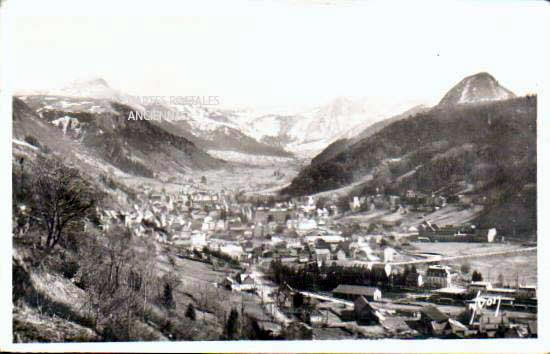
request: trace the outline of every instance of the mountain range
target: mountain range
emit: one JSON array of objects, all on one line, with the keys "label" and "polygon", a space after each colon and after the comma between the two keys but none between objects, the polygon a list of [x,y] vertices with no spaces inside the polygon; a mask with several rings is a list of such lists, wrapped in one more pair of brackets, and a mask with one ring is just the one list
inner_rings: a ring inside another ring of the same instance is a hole
[{"label": "mountain range", "polygon": [[[81,138],[86,131],[95,116],[100,117],[111,114],[116,115],[120,113],[114,106],[121,108],[127,113],[131,111],[143,113],[153,113],[174,119],[150,120],[146,123],[140,125],[155,126],[166,132],[192,143],[206,154],[210,153],[220,158],[238,156],[237,161],[231,162],[248,162],[251,158],[264,156],[272,158],[290,159],[294,156],[282,148],[260,142],[243,132],[240,125],[233,121],[231,112],[227,112],[208,106],[186,102],[170,104],[157,100],[132,96],[111,88],[104,79],[97,78],[89,80],[76,81],[65,87],[58,89],[23,92],[17,96],[30,106],[40,116],[49,120],[52,124],[61,126],[65,134],[68,130],[70,136]],[[82,125],[78,120],[87,115],[86,123]],[[203,168],[203,164],[193,164],[189,166]]]},{"label": "mountain range", "polygon": [[409,190],[430,194],[436,191],[450,195],[467,194],[479,202],[488,205],[483,219],[510,225],[510,220],[515,220],[514,230],[536,231],[536,96],[518,97],[498,84],[492,76],[486,73],[479,73],[463,80],[448,92],[437,106],[407,115],[394,117],[380,123],[382,129],[373,129],[350,140],[342,140],[330,146],[312,160],[311,164],[303,169],[290,185],[282,190],[281,194],[290,196],[308,195],[336,189],[362,181],[351,193],[359,194],[383,192],[402,195]]},{"label": "mountain range", "polygon": [[[515,220],[514,229],[532,231],[536,226],[536,96],[517,97],[486,72],[466,77],[447,92],[436,106],[392,105],[365,99],[339,98],[327,104],[297,113],[290,112],[257,115],[253,113],[192,104],[138,103],[132,101],[130,96],[113,89],[102,79],[80,82],[56,91],[27,93],[13,99],[13,129],[15,142],[23,145],[31,138],[53,152],[101,174],[113,167],[117,174],[167,178],[194,170],[217,169],[234,164],[283,165],[299,157],[313,157],[292,182],[280,191],[281,196],[309,195],[346,187],[350,194],[362,195],[381,191],[401,195],[410,189],[429,194],[436,191],[448,195],[466,195],[487,206],[478,221],[493,225],[500,222],[510,225],[510,220]],[[153,110],[177,114],[184,118],[176,121],[128,120],[129,114]]]},{"label": "mountain range", "polygon": [[14,138],[20,141],[32,139],[44,148],[67,159],[73,159],[76,164],[92,165],[100,169],[114,168],[125,174],[148,177],[170,176],[177,173],[185,173],[192,169],[208,169],[222,167],[226,162],[209,155],[187,139],[173,134],[145,120],[128,122],[127,118],[133,108],[116,102],[103,99],[62,97],[54,96],[40,96],[13,97],[13,128]]},{"label": "mountain range", "polygon": [[[75,81],[65,87],[38,91],[21,92],[18,96],[33,107],[39,115],[48,115],[54,124],[61,124],[58,119],[64,117],[73,117],[72,124],[63,124],[65,130],[79,130],[72,114],[99,114],[114,113],[109,103],[115,103],[127,106],[139,112],[158,112],[173,116],[178,116],[178,120],[151,120],[150,124],[155,125],[172,134],[186,139],[210,155],[232,162],[258,164],[260,160],[289,161],[296,157],[309,159],[317,154],[330,144],[340,139],[349,139],[386,117],[402,112],[411,106],[409,102],[398,103],[376,99],[340,97],[320,106],[303,110],[289,111],[285,113],[262,113],[225,109],[216,106],[185,103],[181,104],[133,96],[112,88],[101,77],[92,79]],[[56,110],[54,116],[46,112]]]}]

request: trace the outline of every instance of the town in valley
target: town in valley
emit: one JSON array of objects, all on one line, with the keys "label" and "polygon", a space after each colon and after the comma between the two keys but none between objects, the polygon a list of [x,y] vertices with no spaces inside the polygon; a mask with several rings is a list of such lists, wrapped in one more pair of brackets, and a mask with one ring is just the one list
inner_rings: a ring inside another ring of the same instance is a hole
[{"label": "town in valley", "polygon": [[[383,158],[373,170],[351,184],[309,192],[316,185],[306,185],[305,192],[294,193],[293,186],[300,185],[306,160],[277,156],[256,160],[242,160],[248,154],[226,155],[240,160],[221,160],[222,168],[202,168],[184,173],[151,173],[135,159],[113,156],[103,150],[77,152],[65,165],[85,164],[83,178],[98,200],[59,243],[42,240],[41,216],[33,205],[46,203],[60,191],[56,188],[68,167],[52,163],[52,148],[61,151],[70,143],[83,142],[92,134],[105,136],[103,124],[89,120],[90,109],[100,116],[117,115],[118,103],[59,96],[26,96],[14,98],[14,261],[18,281],[31,283],[31,287],[16,286],[15,340],[32,340],[49,315],[61,318],[66,311],[80,320],[48,329],[65,340],[94,340],[339,339],[425,338],[525,338],[537,336],[537,315],[536,230],[531,223],[537,186],[526,178],[514,193],[491,187],[492,174],[486,182],[444,165],[443,173],[450,171],[450,181],[431,176],[428,186],[415,178],[423,172],[421,166],[403,174],[400,167],[410,156]],[[445,108],[451,110],[471,109],[485,117],[497,106],[530,116],[533,97]],[[428,119],[441,105],[402,120]],[[477,147],[464,144],[451,154],[467,154]],[[48,126],[39,138],[30,134],[34,125]],[[487,74],[478,74],[465,80],[494,80]],[[503,198],[513,208],[512,215],[502,209]],[[465,164],[464,160],[448,158],[448,163]],[[145,120],[125,124],[156,124]],[[45,166],[56,172],[50,175],[40,168]],[[499,182],[507,188],[517,181]],[[401,175],[394,179],[393,168]]]},{"label": "town in valley", "polygon": [[[482,9],[464,25],[445,4],[434,17],[432,9],[402,16],[376,2],[349,2],[337,13],[331,4],[302,5],[312,11],[312,19],[252,7],[238,16],[202,16],[146,17],[137,22],[128,16],[88,18],[80,22],[71,17],[22,17],[13,23],[14,86],[10,97],[11,127],[11,299],[12,343],[224,341],[376,340],[471,339],[540,339],[538,331],[538,279],[537,158],[539,59],[536,37],[540,31],[535,20],[511,27]],[[512,18],[521,18],[527,9],[502,4]],[[371,344],[359,341],[356,351]]]}]

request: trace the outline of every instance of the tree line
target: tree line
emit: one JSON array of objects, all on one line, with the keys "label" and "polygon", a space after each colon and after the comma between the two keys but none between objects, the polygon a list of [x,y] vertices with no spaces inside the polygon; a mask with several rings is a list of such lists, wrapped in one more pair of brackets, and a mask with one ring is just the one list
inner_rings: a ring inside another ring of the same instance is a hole
[{"label": "tree line", "polygon": [[283,264],[280,260],[272,260],[270,267],[270,276],[272,280],[278,284],[287,284],[296,289],[307,291],[330,291],[341,284],[367,286],[380,286],[384,287],[397,286],[405,286],[409,285],[407,281],[409,274],[418,274],[417,270],[415,266],[405,266],[401,271],[393,272],[388,276],[383,268],[376,268],[370,269],[365,266],[356,265],[352,266],[341,266],[334,263],[327,265],[323,262],[320,267],[316,262],[312,262],[302,267],[291,266]]}]

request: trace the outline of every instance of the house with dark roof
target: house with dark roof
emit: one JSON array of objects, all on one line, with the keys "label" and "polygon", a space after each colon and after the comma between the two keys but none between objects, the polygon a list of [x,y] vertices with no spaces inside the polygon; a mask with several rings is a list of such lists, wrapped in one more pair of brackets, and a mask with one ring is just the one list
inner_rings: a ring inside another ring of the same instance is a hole
[{"label": "house with dark roof", "polygon": [[362,296],[371,301],[377,301],[381,300],[382,296],[382,292],[378,288],[374,287],[363,286],[353,285],[338,285],[335,289],[331,290],[334,297],[351,300],[355,300],[357,297]]},{"label": "house with dark roof", "polygon": [[428,333],[432,335],[439,335],[443,334],[448,324],[449,316],[442,312],[436,307],[432,305],[427,305],[421,309],[420,314],[420,323],[422,328]]},{"label": "house with dark roof", "polygon": [[377,312],[366,299],[364,296],[357,296],[354,302],[354,313],[356,322],[361,325],[369,325],[378,324],[380,321],[380,316]]},{"label": "house with dark roof", "polygon": [[425,282],[426,286],[432,288],[447,288],[452,286],[452,275],[449,267],[445,266],[438,265],[434,265],[429,267],[426,273]]}]

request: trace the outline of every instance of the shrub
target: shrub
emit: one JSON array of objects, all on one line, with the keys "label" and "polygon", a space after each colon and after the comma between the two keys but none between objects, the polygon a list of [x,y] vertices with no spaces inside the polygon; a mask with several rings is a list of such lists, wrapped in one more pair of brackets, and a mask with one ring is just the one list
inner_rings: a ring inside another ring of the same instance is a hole
[{"label": "shrub", "polygon": [[185,315],[188,318],[194,321],[196,318],[196,312],[193,304],[191,303],[190,303],[187,308]]},{"label": "shrub", "polygon": [[24,141],[31,145],[35,146],[36,147],[40,148],[41,146],[38,140],[38,139],[31,135],[27,135],[26,137],[25,135]]},{"label": "shrub", "polygon": [[230,313],[229,317],[226,323],[225,329],[226,335],[229,340],[237,339],[238,335],[239,316],[237,311],[234,307]]},{"label": "shrub", "polygon": [[174,309],[176,306],[176,304],[173,293],[175,288],[178,286],[179,282],[177,278],[166,275],[162,277],[163,287],[162,294],[160,294],[160,301],[166,308],[170,309]]},{"label": "shrub", "polygon": [[483,277],[481,273],[476,270],[475,269],[472,275],[472,281],[483,281]]},{"label": "shrub", "polygon": [[64,278],[72,279],[77,273],[80,268],[80,266],[78,262],[72,260],[68,260],[63,262],[62,270]]}]

